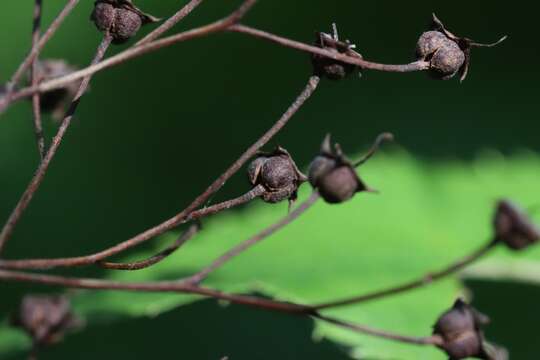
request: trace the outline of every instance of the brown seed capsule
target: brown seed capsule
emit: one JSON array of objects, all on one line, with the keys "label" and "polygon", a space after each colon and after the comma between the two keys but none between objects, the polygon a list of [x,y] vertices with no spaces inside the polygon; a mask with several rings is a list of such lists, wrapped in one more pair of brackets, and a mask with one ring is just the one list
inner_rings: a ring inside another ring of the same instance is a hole
[{"label": "brown seed capsule", "polygon": [[24,297],[17,313],[13,315],[11,321],[12,325],[22,328],[31,337],[36,345],[49,345],[61,341],[65,333],[81,325],[81,322],[72,314],[69,300],[62,296],[37,296],[29,295]]},{"label": "brown seed capsule", "polygon": [[443,342],[440,348],[446,352],[451,359],[456,360],[474,357],[485,359],[484,342],[484,337],[480,327],[489,322],[488,318],[460,299],[458,299],[454,304],[452,308],[441,315],[434,326],[433,334],[440,336]]},{"label": "brown seed capsule", "polygon": [[308,173],[308,179],[313,188],[317,189],[319,193],[327,203],[335,204],[344,202],[352,198],[358,192],[369,190],[358,176],[353,165],[343,154],[340,147],[336,144],[333,151],[331,144],[330,136],[328,134],[322,144],[320,154],[314,159],[309,168]]},{"label": "brown seed capsule", "polygon": [[134,5],[131,0],[97,0],[92,14],[91,19],[99,30],[103,32],[109,31],[112,36],[115,43],[122,43],[127,41],[137,33],[141,26],[145,24],[160,21],[156,18],[143,12]]},{"label": "brown seed capsule", "polygon": [[540,229],[529,219],[525,213],[514,204],[506,200],[502,200],[498,202],[493,222],[495,234],[495,240],[503,242],[510,248],[514,250],[521,250],[539,241],[540,239]]},{"label": "brown seed capsule", "polygon": [[455,74],[459,72],[465,61],[465,54],[459,47],[457,44],[448,40],[446,44],[438,49],[433,55],[431,62],[431,69],[435,76],[444,80],[452,78]]},{"label": "brown seed capsule", "polygon": [[286,199],[293,201],[297,198],[297,191],[300,185],[308,179],[301,173],[290,155],[285,149],[278,147],[273,153],[260,153],[258,157],[252,161],[248,168],[248,175],[250,183],[254,186],[263,185],[267,192],[262,197],[265,202],[274,203],[280,202]]},{"label": "brown seed capsule", "polygon": [[470,63],[470,52],[472,47],[492,47],[503,41],[506,37],[501,38],[499,41],[491,44],[480,44],[468,38],[461,38],[448,31],[439,19],[433,13],[432,30],[423,33],[418,40],[416,47],[416,59],[430,62],[430,66],[431,74],[436,78],[446,80],[451,78],[458,73],[460,74],[460,81],[463,81],[467,76]]},{"label": "brown seed capsule", "polygon": [[417,43],[416,49],[416,53],[417,59],[430,59],[437,50],[447,44],[449,40],[444,34],[438,31],[427,31],[422,34]]},{"label": "brown seed capsule", "polygon": [[[53,118],[56,120],[61,120],[64,115],[65,109],[74,97],[80,85],[80,79],[69,84],[62,88],[49,91],[40,95],[40,104],[42,112],[47,113],[51,113]],[[38,81],[46,81],[67,75],[77,70],[76,68],[70,65],[63,60],[51,59],[38,61],[36,75]]]},{"label": "brown seed capsule", "polygon": [[[311,59],[315,75],[333,80],[339,80],[348,76],[358,69],[355,65],[350,64],[334,60],[330,58],[316,54],[313,54]],[[321,32],[316,32],[316,39],[314,45],[329,51],[337,53],[358,57],[362,56],[353,50],[354,46],[347,41],[343,42],[339,40],[336,27],[334,23],[333,28],[333,35]]]}]

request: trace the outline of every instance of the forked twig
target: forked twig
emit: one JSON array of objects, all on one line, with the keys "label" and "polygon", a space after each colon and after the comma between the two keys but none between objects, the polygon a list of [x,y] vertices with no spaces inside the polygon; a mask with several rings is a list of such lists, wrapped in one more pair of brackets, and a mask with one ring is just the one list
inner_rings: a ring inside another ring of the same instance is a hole
[{"label": "forked twig", "polygon": [[106,269],[121,270],[126,270],[130,271],[137,270],[141,270],[147,268],[156,264],[162,261],[171,255],[196,234],[200,229],[200,224],[197,223],[190,226],[188,230],[181,234],[174,243],[162,251],[155,255],[145,260],[138,261],[129,263],[124,263],[102,262],[98,263],[99,266]]}]

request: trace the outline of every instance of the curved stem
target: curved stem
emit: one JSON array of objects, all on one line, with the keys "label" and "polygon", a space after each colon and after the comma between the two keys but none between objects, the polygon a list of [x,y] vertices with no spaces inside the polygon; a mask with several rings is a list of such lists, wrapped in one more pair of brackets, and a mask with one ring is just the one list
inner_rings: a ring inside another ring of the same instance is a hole
[{"label": "curved stem", "polygon": [[147,241],[172,229],[187,219],[193,211],[204,204],[212,195],[222,188],[228,179],[238,172],[247,161],[251,158],[279,132],[289,121],[293,116],[311,96],[317,88],[320,80],[317,76],[312,76],[301,93],[280,118],[277,122],[252,145],[223,173],[201,194],[186,208],[176,215],[162,223],[147,230],[125,241],[114,246],[94,254],[85,256],[67,258],[49,259],[14,260],[0,260],[0,268],[23,269],[48,269],[56,267],[70,267],[88,265],[96,263]]},{"label": "curved stem", "polygon": [[376,154],[380,147],[383,142],[387,141],[391,141],[395,140],[393,134],[389,133],[383,133],[378,136],[373,144],[366,154],[360,159],[354,162],[353,165],[354,167],[358,167],[362,165],[368,161],[372,156]]},{"label": "curved stem", "polygon": [[335,325],[344,328],[360,333],[399,342],[420,345],[424,345],[439,346],[443,344],[443,339],[437,335],[426,337],[414,337],[397,334],[373,328],[367,326],[348,322],[319,314],[314,314],[312,317]]},{"label": "curved stem", "polygon": [[232,259],[251,247],[260,242],[282,228],[294,221],[314,205],[316,201],[320,198],[317,192],[313,192],[309,198],[292,211],[285,217],[248,239],[234,247],[216,259],[208,266],[199,272],[185,280],[187,282],[193,284],[198,284],[208,277],[208,275]]},{"label": "curved stem", "polygon": [[140,261],[128,263],[98,262],[98,265],[103,268],[107,269],[118,270],[124,270],[131,271],[144,269],[152,266],[162,261],[171,255],[194,236],[200,229],[199,224],[193,224],[188,230],[181,234],[175,242],[164,250],[153,256],[147,259]]},{"label": "curved stem", "polygon": [[365,60],[357,56],[352,56],[326,50],[315,46],[309,45],[260,30],[240,24],[236,24],[229,27],[227,30],[235,32],[247,34],[255,37],[271,41],[283,46],[323,56],[346,63],[359,66],[360,68],[387,72],[410,72],[427,70],[429,67],[429,62],[421,61],[417,61],[412,63],[397,65],[377,63]]},{"label": "curved stem", "polygon": [[486,254],[494,248],[497,244],[497,242],[491,241],[486,244],[472,253],[460,259],[452,264],[441,270],[427,274],[415,280],[396,286],[391,287],[370,293],[343,299],[320,304],[312,306],[316,309],[320,310],[354,304],[360,303],[395,295],[425,286],[450,275],[466,267]]},{"label": "curved stem", "polygon": [[[185,243],[191,239],[199,230],[200,226],[197,224],[192,226],[189,230],[179,237],[175,243],[166,249],[154,256],[146,260],[126,264],[122,263],[100,262],[97,264],[103,268],[119,270],[138,270],[146,268],[160,262],[173,253]],[[220,203],[209,207],[194,211],[185,219],[182,223],[212,215],[231,208],[237,206],[247,203],[250,201],[263,195],[266,191],[262,185],[258,185],[247,193],[237,198]]]},{"label": "curved stem", "polygon": [[176,13],[168,19],[162,24],[134,45],[137,46],[145,44],[151,42],[156,39],[169,30],[175,25],[192,12],[195,8],[201,4],[203,0],[192,0],[183,7]]},{"label": "curved stem", "polygon": [[[53,139],[52,143],[43,160],[40,164],[30,183],[24,192],[0,233],[0,253],[13,232],[15,227],[18,222],[39,188],[45,176],[50,164],[54,157],[71,123],[74,114],[80,102],[82,96],[85,92],[91,80],[91,76],[88,76],[83,79],[73,100],[62,121],[57,133]],[[98,63],[103,57],[112,41],[112,37],[108,34],[106,34],[98,47],[97,51],[93,60],[92,64]]]}]

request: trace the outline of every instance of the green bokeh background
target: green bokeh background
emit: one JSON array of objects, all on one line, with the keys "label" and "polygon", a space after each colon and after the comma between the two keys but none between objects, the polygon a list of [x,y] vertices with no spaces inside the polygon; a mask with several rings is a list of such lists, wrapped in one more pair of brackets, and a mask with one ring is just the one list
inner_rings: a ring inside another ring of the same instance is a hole
[{"label": "green bokeh background", "polygon": [[[275,121],[301,89],[311,73],[308,55],[238,34],[218,34],[170,47],[97,74],[45,181],[5,251],[7,257],[70,256],[92,252],[124,239],[173,215],[203,189],[247,146]],[[423,74],[391,74],[372,72],[338,83],[324,81],[316,94],[272,144],[284,145],[305,169],[325,133],[329,132],[352,154],[364,148],[380,131],[393,131],[400,146],[427,164],[442,164],[456,160],[469,161],[488,148],[509,155],[526,149],[539,152],[537,116],[539,45],[535,38],[536,6],[520,0],[500,6],[492,2],[386,2],[287,0],[261,0],[243,22],[302,41],[311,43],[315,31],[329,29],[331,22],[337,22],[342,37],[351,39],[366,59],[388,63],[404,63],[411,60],[417,36],[424,30],[434,10],[452,31],[489,43],[508,33],[510,39],[495,49],[474,49],[468,81],[433,81]],[[161,318],[159,328],[166,334],[189,313],[195,319],[213,319],[211,336],[200,345],[181,351],[173,345],[161,347],[163,357],[181,356],[196,359],[216,359],[223,354],[205,351],[234,334],[253,336],[239,345],[235,359],[266,358],[339,359],[344,356],[335,344],[306,345],[312,325],[309,321],[297,323],[285,317],[256,313],[234,308],[224,314],[215,306],[205,303],[175,310],[168,321]],[[19,103],[0,117],[0,219],[6,218],[29,180],[37,164],[29,103]],[[32,1],[5,0],[0,7],[0,81],[6,81],[29,49]],[[62,58],[83,67],[92,55],[100,35],[88,20],[93,1],[83,0],[43,53],[45,57]],[[240,1],[207,1],[174,30],[178,31],[203,24],[228,14]],[[102,344],[103,354],[124,352],[136,341],[127,329],[136,326],[128,323],[110,332],[115,344]],[[136,5],[163,18],[176,11],[183,2],[139,0]],[[0,284],[0,310],[6,313],[28,287]],[[247,188],[244,176],[236,176],[213,201],[227,198]],[[49,23],[64,2],[45,0],[45,23]],[[500,311],[506,299],[479,295],[479,301]],[[69,345],[99,347],[84,342],[103,333],[95,328]],[[538,289],[520,288],[525,297],[538,299]],[[512,359],[536,359],[534,352],[525,351]],[[479,283],[480,295],[495,291],[488,285]],[[55,125],[46,118],[47,135],[54,135]],[[141,329],[149,326],[144,320],[133,320]],[[284,351],[261,353],[261,346]],[[148,348],[132,351],[142,358]],[[233,321],[232,329],[215,330]],[[99,275],[97,271],[83,269],[81,273]],[[518,321],[508,318],[509,328]],[[110,54],[126,48],[119,45]],[[275,347],[262,339],[276,341]],[[537,201],[531,192],[530,204]],[[292,349],[306,349],[304,354]]]}]

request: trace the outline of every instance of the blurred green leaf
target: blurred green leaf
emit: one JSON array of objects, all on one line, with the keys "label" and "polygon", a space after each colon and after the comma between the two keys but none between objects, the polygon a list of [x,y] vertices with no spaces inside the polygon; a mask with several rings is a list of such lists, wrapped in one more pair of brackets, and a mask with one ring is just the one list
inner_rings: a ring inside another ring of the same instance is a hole
[{"label": "blurred green leaf", "polygon": [[[489,239],[491,216],[496,198],[508,197],[527,207],[537,201],[529,197],[537,186],[536,168],[540,167],[540,157],[527,152],[508,158],[496,153],[486,153],[473,162],[447,162],[440,164],[423,165],[405,153],[382,155],[361,169],[361,174],[367,183],[381,191],[380,195],[360,194],[352,201],[336,207],[320,203],[293,224],[223,267],[208,279],[208,285],[228,291],[243,292],[259,291],[277,298],[308,303],[314,303],[375,290],[415,278],[428,271],[440,268],[480,246]],[[180,278],[196,270],[232,246],[285,215],[286,204],[271,206],[257,202],[239,211],[220,215],[205,221],[205,230],[173,256],[155,267],[137,272],[109,272],[107,278],[128,281],[145,281]],[[421,336],[429,334],[434,320],[462,291],[457,278],[453,278],[410,293],[376,302],[330,310],[329,314],[394,332]],[[77,292],[74,301],[79,311],[86,314],[145,316],[154,316],[180,305],[192,302],[199,297],[170,294],[137,294],[107,291],[103,292]],[[393,343],[351,333],[320,323],[315,334],[352,346],[357,357],[374,357],[378,359],[411,358],[445,359],[438,350]],[[517,258],[540,259],[540,249],[534,248],[522,255],[515,255],[504,249],[499,249],[490,257],[510,266]],[[163,245],[174,240],[175,234],[169,234],[158,241]],[[146,251],[124,260],[136,259],[152,254]]]}]

